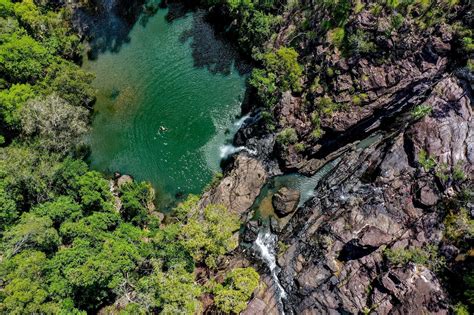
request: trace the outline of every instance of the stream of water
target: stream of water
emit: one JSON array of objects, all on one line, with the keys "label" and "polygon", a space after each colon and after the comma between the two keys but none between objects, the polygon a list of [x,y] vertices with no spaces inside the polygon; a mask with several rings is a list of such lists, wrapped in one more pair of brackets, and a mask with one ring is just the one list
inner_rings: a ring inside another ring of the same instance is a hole
[{"label": "stream of water", "polygon": [[284,314],[283,305],[283,300],[287,299],[287,294],[282,286],[278,277],[280,270],[276,262],[276,256],[275,249],[277,241],[277,236],[271,233],[270,228],[266,226],[266,228],[261,229],[255,241],[255,244],[258,250],[263,261],[264,261],[268,268],[275,286],[277,301],[281,309],[280,310],[281,314]]}]

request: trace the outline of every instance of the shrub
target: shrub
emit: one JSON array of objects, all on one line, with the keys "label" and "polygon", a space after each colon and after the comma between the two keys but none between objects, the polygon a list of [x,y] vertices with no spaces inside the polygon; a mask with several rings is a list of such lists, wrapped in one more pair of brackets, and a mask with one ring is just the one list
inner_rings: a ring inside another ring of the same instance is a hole
[{"label": "shrub", "polygon": [[474,40],[470,37],[465,37],[461,40],[463,40],[463,44],[464,48],[468,53],[470,52],[474,52]]},{"label": "shrub", "polygon": [[345,37],[345,33],[344,28],[337,27],[327,32],[327,40],[332,44],[337,47],[341,47],[343,43],[343,41]]},{"label": "shrub", "polygon": [[349,47],[349,48],[353,53],[358,54],[365,54],[376,51],[376,45],[372,42],[370,41],[369,34],[361,30],[357,30],[355,33],[350,35],[348,39]]},{"label": "shrub", "polygon": [[360,106],[362,102],[361,98],[358,95],[354,95],[352,98],[352,104],[358,106]]},{"label": "shrub", "polygon": [[404,17],[399,13],[398,13],[394,15],[393,15],[391,20],[391,24],[392,28],[393,28],[397,30],[402,26],[404,21]]},{"label": "shrub", "polygon": [[292,144],[298,141],[298,136],[296,132],[293,128],[285,128],[277,135],[276,140],[279,144],[285,145]]},{"label": "shrub", "polygon": [[466,178],[466,174],[464,172],[462,165],[462,163],[457,163],[453,168],[453,179],[456,181],[462,181]]},{"label": "shrub", "polygon": [[453,308],[454,314],[457,315],[468,315],[470,314],[468,309],[467,306],[461,303],[457,303]]},{"label": "shrub", "polygon": [[333,68],[329,67],[326,69],[326,73],[328,77],[333,77],[335,73]]},{"label": "shrub", "polygon": [[226,274],[225,280],[223,285],[218,285],[213,289],[215,305],[221,310],[226,313],[234,313],[238,314],[244,310],[254,290],[258,287],[259,281],[259,275],[253,268],[249,267],[250,268],[236,268]]},{"label": "shrub", "polygon": [[410,262],[417,264],[423,265],[435,272],[440,271],[444,267],[446,263],[444,257],[440,257],[438,254],[438,248],[432,245],[428,245],[423,248],[419,248],[415,247],[407,249],[398,248],[396,249],[386,249],[384,252],[385,255],[390,262],[395,265],[404,265]]},{"label": "shrub", "polygon": [[474,72],[474,59],[469,59],[467,62],[466,66],[469,71]]},{"label": "shrub", "polygon": [[462,207],[456,212],[450,211],[446,217],[444,221],[445,227],[446,228],[445,233],[446,237],[451,240],[458,244],[464,240],[467,240],[474,237],[474,220],[470,218],[469,213],[466,208]]},{"label": "shrub", "polygon": [[311,135],[314,140],[320,139],[324,133],[322,129],[318,127],[316,128],[312,131]]},{"label": "shrub", "polygon": [[430,156],[429,156],[427,152],[423,150],[420,150],[418,158],[418,163],[422,166],[426,173],[427,172],[434,168],[435,168],[436,164],[437,164],[434,158]]},{"label": "shrub", "polygon": [[318,108],[323,114],[330,115],[338,108],[337,104],[333,102],[331,98],[327,96],[320,98],[318,102]]},{"label": "shrub", "polygon": [[386,0],[386,4],[388,8],[392,9],[396,9],[400,4],[399,0]]},{"label": "shrub", "polygon": [[294,147],[296,151],[300,153],[304,151],[305,149],[306,148],[304,143],[300,142],[301,143],[296,143]]},{"label": "shrub", "polygon": [[420,119],[428,115],[432,112],[432,108],[430,106],[423,104],[419,104],[421,105],[418,105],[412,109],[411,114],[412,118],[416,120]]}]

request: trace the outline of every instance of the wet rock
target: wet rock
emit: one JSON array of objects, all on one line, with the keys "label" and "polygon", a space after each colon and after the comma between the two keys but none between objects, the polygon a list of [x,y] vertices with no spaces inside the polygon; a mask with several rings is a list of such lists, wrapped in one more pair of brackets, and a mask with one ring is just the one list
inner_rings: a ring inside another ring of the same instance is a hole
[{"label": "wet rock", "polygon": [[272,232],[273,233],[280,233],[281,231],[280,225],[278,221],[274,216],[270,217],[270,229]]},{"label": "wet rock", "polygon": [[249,243],[253,243],[257,238],[259,230],[259,226],[257,221],[248,221],[245,226],[244,232],[241,234],[241,238],[243,242]]},{"label": "wet rock", "polygon": [[295,211],[300,199],[300,192],[284,187],[277,191],[278,192],[273,195],[272,199],[272,203],[276,214],[280,217],[284,217]]},{"label": "wet rock", "polygon": [[[318,185],[315,196],[293,215],[279,235],[279,240],[287,246],[278,258],[281,268],[279,279],[288,295],[288,303],[295,314],[357,313],[361,310],[375,306],[377,314],[418,314],[422,313],[447,314],[449,307],[449,297],[434,273],[423,266],[409,264],[396,268],[386,262],[383,251],[386,248],[424,247],[428,244],[438,245],[443,238],[443,215],[439,212],[433,211],[442,193],[437,190],[431,172],[418,179],[416,167],[417,154],[423,149],[452,167],[461,160],[466,174],[472,174],[471,139],[474,128],[472,121],[472,105],[463,92],[460,82],[452,77],[440,81],[426,99],[434,109],[430,115],[414,123],[410,123],[388,138],[381,138],[365,149],[349,148],[341,153],[341,161]],[[441,248],[446,257],[455,257],[457,248],[445,247]]]}]

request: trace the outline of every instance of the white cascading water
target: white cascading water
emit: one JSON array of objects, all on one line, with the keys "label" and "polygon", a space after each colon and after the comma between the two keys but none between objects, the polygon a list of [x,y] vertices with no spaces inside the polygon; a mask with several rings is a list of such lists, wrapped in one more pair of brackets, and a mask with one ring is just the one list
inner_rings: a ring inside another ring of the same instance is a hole
[{"label": "white cascading water", "polygon": [[234,127],[235,127],[233,131],[236,132],[238,131],[245,121],[246,119],[250,117],[250,115],[248,114],[242,117],[237,121],[234,123]]},{"label": "white cascading water", "polygon": [[[225,159],[229,157],[229,156],[233,154],[241,151],[245,151],[252,155],[256,155],[257,151],[256,150],[252,150],[244,146],[235,147],[234,145],[230,144],[224,144],[219,147],[220,153],[220,157],[221,159]],[[249,115],[245,115],[235,122],[234,121],[233,127],[230,131],[232,135],[232,137],[236,134],[245,121],[246,119],[250,117]]]},{"label": "white cascading water", "polygon": [[254,150],[252,150],[244,146],[234,147],[236,146],[228,144],[226,145],[222,145],[220,148],[220,158],[223,159],[224,159],[235,153],[242,151],[245,151],[249,153],[250,154],[255,155],[258,153]]},{"label": "white cascading water", "polygon": [[271,233],[269,228],[264,228],[260,230],[256,240],[255,239],[255,244],[261,256],[261,258],[270,270],[271,276],[274,283],[277,297],[277,301],[280,307],[281,314],[284,314],[283,307],[283,300],[287,298],[287,295],[279,280],[278,275],[280,268],[277,266],[276,261],[275,248],[277,240],[277,236]]}]

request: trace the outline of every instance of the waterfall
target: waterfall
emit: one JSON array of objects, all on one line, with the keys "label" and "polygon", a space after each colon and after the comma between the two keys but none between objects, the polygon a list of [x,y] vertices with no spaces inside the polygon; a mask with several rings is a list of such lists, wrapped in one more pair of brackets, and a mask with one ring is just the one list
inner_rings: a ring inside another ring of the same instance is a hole
[{"label": "waterfall", "polygon": [[283,307],[283,300],[287,298],[287,294],[282,286],[278,277],[280,270],[276,263],[276,259],[275,248],[277,240],[277,236],[271,233],[269,228],[264,228],[260,230],[260,231],[255,241],[255,245],[262,259],[269,269],[273,282],[274,282],[277,299],[277,303],[278,303],[281,309],[281,313],[284,314]]},{"label": "waterfall", "polygon": [[234,123],[234,127],[235,127],[233,131],[234,134],[238,131],[245,121],[246,119],[250,117],[250,115],[248,114],[243,116],[240,119],[235,122]]},{"label": "waterfall", "polygon": [[224,159],[235,153],[242,151],[245,151],[249,153],[250,154],[255,155],[257,154],[256,150],[252,150],[244,146],[234,147],[236,146],[228,144],[226,145],[222,145],[220,148],[220,158],[223,159]]},{"label": "waterfall", "polygon": [[[258,151],[250,149],[244,146],[241,146],[237,147],[231,144],[224,144],[219,147],[220,153],[220,157],[221,159],[225,159],[229,157],[229,156],[233,154],[241,151],[245,151],[252,155],[256,155]],[[247,119],[251,116],[249,115],[245,115],[233,123],[233,125],[231,129],[230,130],[230,134],[231,134],[233,138],[240,128],[241,128],[245,121]]]}]

